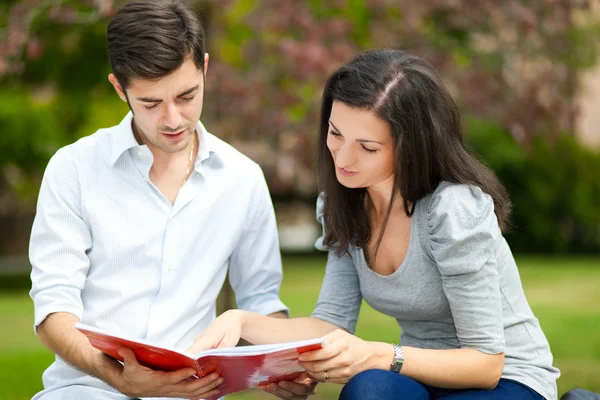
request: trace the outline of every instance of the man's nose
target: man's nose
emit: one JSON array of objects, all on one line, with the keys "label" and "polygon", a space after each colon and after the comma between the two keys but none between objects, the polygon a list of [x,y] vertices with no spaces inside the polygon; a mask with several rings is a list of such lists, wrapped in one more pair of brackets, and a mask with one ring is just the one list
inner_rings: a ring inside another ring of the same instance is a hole
[{"label": "man's nose", "polygon": [[163,124],[170,129],[175,130],[180,127],[180,124],[182,120],[181,112],[176,104],[168,104],[166,110],[166,114],[164,115]]}]

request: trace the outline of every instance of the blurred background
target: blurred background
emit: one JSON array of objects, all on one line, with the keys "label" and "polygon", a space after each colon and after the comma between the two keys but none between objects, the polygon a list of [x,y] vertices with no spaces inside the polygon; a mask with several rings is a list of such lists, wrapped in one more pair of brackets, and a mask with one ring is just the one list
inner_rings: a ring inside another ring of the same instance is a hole
[{"label": "blurred background", "polygon": [[[558,383],[560,394],[576,386],[600,392],[600,140],[600,0],[332,0],[328,1],[264,0],[193,0],[205,25],[211,62],[202,119],[208,130],[232,144],[260,164],[264,170],[276,208],[285,272],[281,295],[295,316],[309,315],[316,302],[325,264],[325,255],[315,253],[312,246],[320,231],[313,214],[316,195],[313,162],[321,92],[327,75],[361,50],[388,47],[405,49],[430,61],[440,72],[460,108],[468,144],[493,168],[510,192],[514,204],[513,227],[507,238],[517,257],[525,293],[550,342],[557,367],[563,371]],[[0,399],[27,399],[41,389],[41,373],[54,359],[33,333],[33,306],[28,296],[30,267],[26,255],[41,177],[49,158],[59,148],[99,129],[117,124],[128,110],[106,79],[110,72],[106,49],[106,24],[123,0],[1,0],[0,9],[0,335]],[[395,322],[363,305],[357,335],[369,340],[398,341],[399,329]],[[318,399],[338,398],[339,385],[320,385]],[[231,399],[265,399],[271,397],[259,392],[246,392]],[[227,287],[221,295],[222,309],[234,306]]]}]

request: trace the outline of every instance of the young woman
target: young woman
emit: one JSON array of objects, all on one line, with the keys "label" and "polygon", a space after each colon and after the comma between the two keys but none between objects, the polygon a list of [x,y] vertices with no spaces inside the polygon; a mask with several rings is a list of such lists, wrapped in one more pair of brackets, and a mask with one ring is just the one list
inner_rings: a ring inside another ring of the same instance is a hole
[{"label": "young woman", "polygon": [[[323,97],[318,155],[319,199],[316,211],[325,231],[317,246],[330,252],[319,301],[311,317],[282,320],[236,310],[225,313],[197,338],[192,350],[235,345],[240,337],[259,344],[326,336],[324,349],[301,355],[302,364],[315,379],[347,384],[341,394],[341,399],[553,399],[557,397],[556,380],[560,373],[553,365],[549,345],[525,298],[515,260],[502,234],[509,224],[510,202],[504,188],[494,174],[464,148],[458,110],[433,68],[421,59],[396,49],[364,52],[334,73],[326,84]],[[365,341],[353,336],[362,297],[375,309],[396,319],[402,329],[400,345]],[[294,383],[282,383],[273,392],[292,399],[295,389]]]}]

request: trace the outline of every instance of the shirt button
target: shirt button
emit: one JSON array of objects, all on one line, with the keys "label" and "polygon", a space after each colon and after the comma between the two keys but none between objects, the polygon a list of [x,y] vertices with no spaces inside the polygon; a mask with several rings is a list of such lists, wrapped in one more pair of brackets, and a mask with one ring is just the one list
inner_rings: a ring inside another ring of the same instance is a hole
[{"label": "shirt button", "polygon": [[174,264],[170,263],[168,265],[168,270],[171,271],[172,271],[173,267],[173,265]]},{"label": "shirt button", "polygon": [[149,182],[149,179],[146,177],[143,178],[145,182]]}]

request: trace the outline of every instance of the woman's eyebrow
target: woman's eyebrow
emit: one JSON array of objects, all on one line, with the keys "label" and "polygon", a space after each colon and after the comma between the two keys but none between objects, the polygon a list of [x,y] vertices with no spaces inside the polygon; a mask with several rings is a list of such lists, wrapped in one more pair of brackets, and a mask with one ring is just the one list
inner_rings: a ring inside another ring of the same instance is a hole
[{"label": "woman's eyebrow", "polygon": [[[357,142],[366,143],[376,143],[382,145],[384,145],[384,143],[379,142],[379,141],[363,139],[356,139]],[[340,130],[335,126],[331,120],[329,120],[329,124],[339,133],[341,134]]]}]

